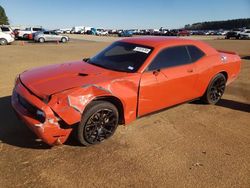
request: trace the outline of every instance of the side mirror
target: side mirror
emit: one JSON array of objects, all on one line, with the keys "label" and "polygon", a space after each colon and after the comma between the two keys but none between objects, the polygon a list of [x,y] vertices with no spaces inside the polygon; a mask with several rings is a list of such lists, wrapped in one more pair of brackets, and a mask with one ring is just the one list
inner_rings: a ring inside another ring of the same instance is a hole
[{"label": "side mirror", "polygon": [[88,62],[90,58],[83,58],[83,61]]}]

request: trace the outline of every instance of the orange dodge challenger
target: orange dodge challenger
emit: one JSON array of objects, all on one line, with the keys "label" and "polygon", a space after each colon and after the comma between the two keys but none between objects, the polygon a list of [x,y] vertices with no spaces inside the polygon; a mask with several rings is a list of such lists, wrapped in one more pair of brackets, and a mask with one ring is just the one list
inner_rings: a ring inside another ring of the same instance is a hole
[{"label": "orange dodge challenger", "polygon": [[61,144],[65,142],[70,134],[74,130],[79,141],[82,145],[90,145],[99,143],[112,136],[119,124],[128,124],[137,118],[162,109],[191,100],[200,99],[206,103],[211,104],[217,103],[223,95],[226,85],[232,82],[238,76],[241,65],[241,60],[239,56],[231,52],[218,51],[201,41],[176,38],[160,37],[141,37],[125,39],[115,42],[95,56],[83,61],[52,65],[23,72],[17,77],[12,97],[12,105],[18,116],[34,131],[36,135],[49,145]]}]

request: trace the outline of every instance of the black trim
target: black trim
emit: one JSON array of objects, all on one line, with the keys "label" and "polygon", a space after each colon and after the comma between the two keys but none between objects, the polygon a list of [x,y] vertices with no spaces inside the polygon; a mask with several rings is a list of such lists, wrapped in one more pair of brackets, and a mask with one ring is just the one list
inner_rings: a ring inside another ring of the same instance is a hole
[{"label": "black trim", "polygon": [[140,94],[140,87],[142,75],[141,73],[138,85],[137,95],[137,99],[136,110],[136,117],[138,117],[139,104]]}]

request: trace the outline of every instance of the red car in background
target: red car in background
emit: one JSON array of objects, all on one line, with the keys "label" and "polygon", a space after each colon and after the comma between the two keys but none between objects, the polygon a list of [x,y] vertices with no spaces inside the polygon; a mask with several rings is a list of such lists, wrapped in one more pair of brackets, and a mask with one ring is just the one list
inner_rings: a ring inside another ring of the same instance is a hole
[{"label": "red car in background", "polygon": [[47,144],[52,145],[65,142],[74,129],[80,143],[84,145],[96,144],[112,136],[119,124],[128,124],[138,118],[165,108],[191,100],[199,99],[209,104],[216,104],[223,95],[226,85],[234,81],[240,72],[241,62],[240,57],[234,53],[218,51],[201,41],[176,38],[160,37],[141,37],[137,38],[128,38],[114,43],[92,58],[81,61],[49,66],[26,71],[17,76],[12,98],[12,106],[22,120]]},{"label": "red car in background", "polygon": [[177,34],[177,36],[190,36],[190,32],[187,30],[179,30]]}]

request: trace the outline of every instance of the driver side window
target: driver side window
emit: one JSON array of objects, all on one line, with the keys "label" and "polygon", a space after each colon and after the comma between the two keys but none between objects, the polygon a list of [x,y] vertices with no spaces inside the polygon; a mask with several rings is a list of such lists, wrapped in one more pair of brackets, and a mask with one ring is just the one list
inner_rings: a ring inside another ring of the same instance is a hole
[{"label": "driver side window", "polygon": [[159,53],[158,54],[151,63],[148,68],[149,71],[171,67],[187,64],[191,63],[191,60],[187,50],[186,46],[175,46],[177,47],[173,47],[167,48],[163,50]]}]

